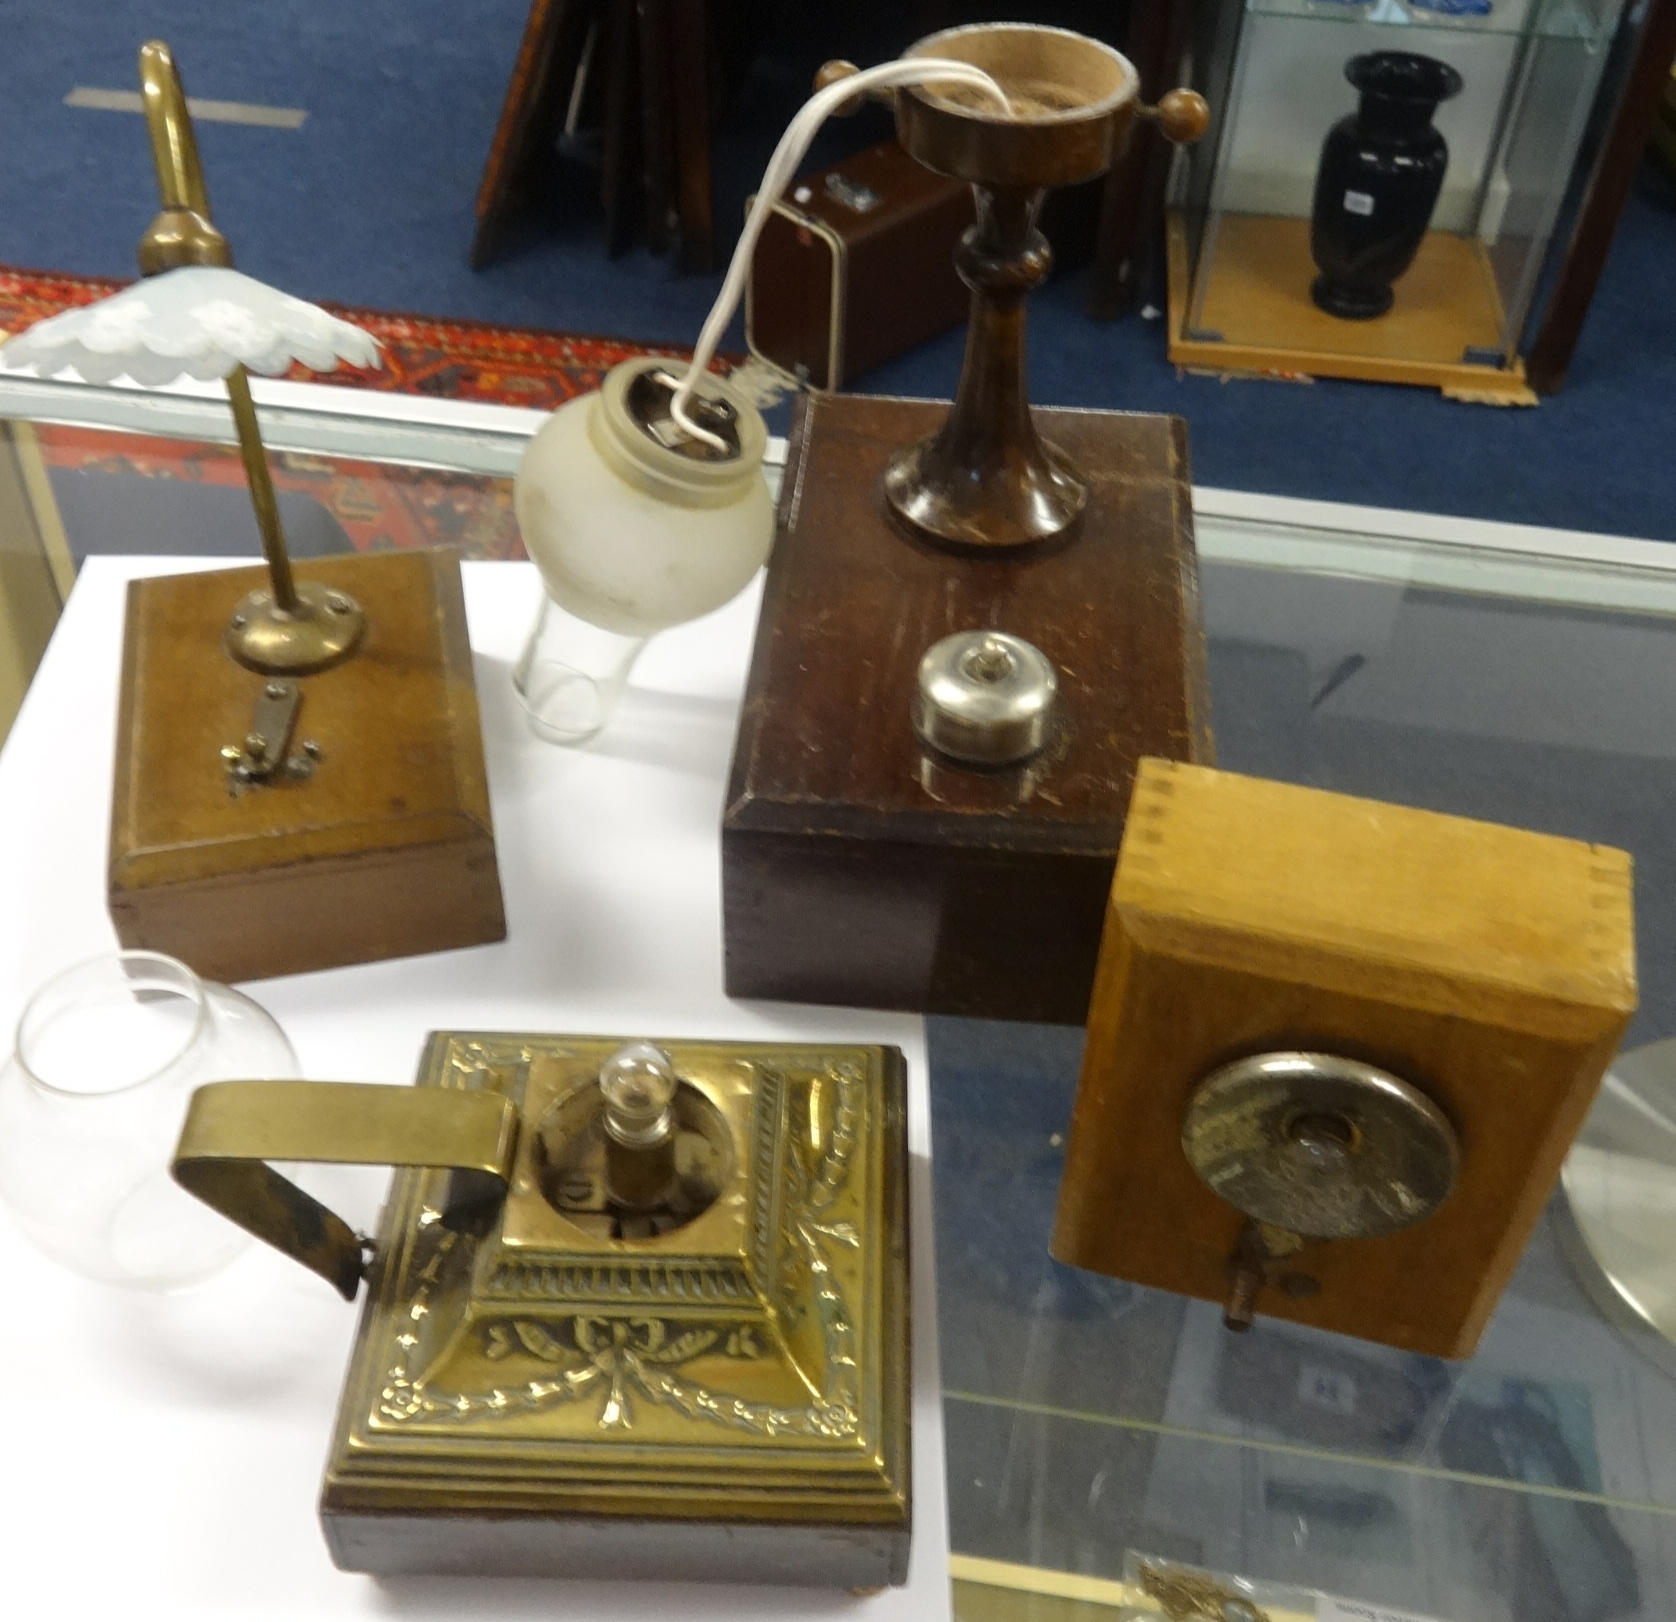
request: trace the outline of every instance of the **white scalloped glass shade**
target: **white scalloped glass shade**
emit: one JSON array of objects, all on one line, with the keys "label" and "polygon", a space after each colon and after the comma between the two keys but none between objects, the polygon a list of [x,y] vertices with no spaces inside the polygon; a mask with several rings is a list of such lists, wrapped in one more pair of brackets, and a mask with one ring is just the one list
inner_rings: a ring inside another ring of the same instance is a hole
[{"label": "white scalloped glass shade", "polygon": [[296,361],[316,371],[332,371],[342,362],[367,368],[381,364],[376,340],[362,329],[229,268],[191,266],[147,278],[106,299],[41,320],[0,347],[0,363],[50,376],[71,367],[87,382],[99,384],[124,376],[143,386],[162,386],[184,375],[206,381],[225,377],[237,364],[264,375],[282,374]]}]

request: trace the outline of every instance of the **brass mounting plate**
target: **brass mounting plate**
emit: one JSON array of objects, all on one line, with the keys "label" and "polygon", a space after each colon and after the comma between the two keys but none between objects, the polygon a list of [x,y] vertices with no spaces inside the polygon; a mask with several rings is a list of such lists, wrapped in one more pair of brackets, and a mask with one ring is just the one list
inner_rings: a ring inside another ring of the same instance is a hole
[{"label": "brass mounting plate", "polygon": [[422,1062],[419,1086],[495,1089],[516,1101],[525,1122],[500,1223],[482,1237],[445,1229],[438,1219],[447,1173],[409,1169],[396,1175],[349,1371],[321,1505],[329,1544],[340,1566],[367,1571],[699,1578],[868,1586],[905,1580],[910,1507],[907,1179],[903,1058],[894,1047],[658,1041],[729,1126],[733,1170],[715,1203],[684,1226],[646,1241],[604,1238],[567,1219],[541,1192],[540,1121],[596,1074],[625,1038],[436,1033]]}]

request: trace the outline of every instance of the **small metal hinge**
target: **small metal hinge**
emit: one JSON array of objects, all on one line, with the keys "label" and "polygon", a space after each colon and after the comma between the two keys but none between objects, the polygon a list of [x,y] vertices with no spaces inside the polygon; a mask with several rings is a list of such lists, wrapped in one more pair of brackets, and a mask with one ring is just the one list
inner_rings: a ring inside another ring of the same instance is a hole
[{"label": "small metal hinge", "polygon": [[286,780],[302,780],[310,776],[321,757],[320,746],[312,739],[303,740],[297,753],[289,753],[302,701],[301,685],[292,679],[270,678],[263,683],[255,704],[250,728],[241,745],[229,745],[219,751],[227,772],[229,794],[236,796],[246,787]]}]

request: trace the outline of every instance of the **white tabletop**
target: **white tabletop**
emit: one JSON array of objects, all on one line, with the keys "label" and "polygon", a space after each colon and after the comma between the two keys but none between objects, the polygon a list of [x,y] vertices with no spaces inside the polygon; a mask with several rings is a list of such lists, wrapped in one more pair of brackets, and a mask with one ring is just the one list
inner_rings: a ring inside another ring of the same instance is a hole
[{"label": "white tabletop", "polygon": [[[722,993],[718,827],[758,591],[654,641],[611,728],[585,750],[555,749],[528,733],[510,687],[510,669],[540,591],[528,564],[463,565],[509,934],[497,945],[257,983],[248,988],[285,1026],[309,1078],[410,1082],[426,1031],[443,1028],[897,1043],[909,1058],[914,1260],[914,1540],[909,1587],[867,1598],[805,1590],[441,1579],[373,1580],[331,1566],[315,1512],[340,1380],[358,1315],[316,1278],[259,1245],[197,1292],[162,1299],[84,1283],[43,1259],[0,1217],[0,1384],[8,1406],[0,1456],[0,1614],[24,1622],[95,1617],[323,1622],[348,1617],[651,1619],[845,1618],[858,1622],[935,1622],[950,1615],[942,1418],[938,1387],[924,1022],[915,1016],[730,1001]],[[124,585],[129,577],[207,566],[200,560],[94,558],[85,567],[0,760],[0,1031],[9,1033],[31,990],[60,968],[116,947],[103,892]],[[344,1215],[369,1223],[385,1179],[358,1173]]]}]

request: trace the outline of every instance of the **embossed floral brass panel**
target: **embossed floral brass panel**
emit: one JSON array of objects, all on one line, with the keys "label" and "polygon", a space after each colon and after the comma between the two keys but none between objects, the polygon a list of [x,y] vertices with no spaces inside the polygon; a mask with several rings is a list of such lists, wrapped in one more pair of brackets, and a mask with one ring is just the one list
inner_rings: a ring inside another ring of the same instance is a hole
[{"label": "embossed floral brass panel", "polygon": [[523,1121],[507,1200],[492,1230],[479,1236],[441,1224],[448,1173],[417,1168],[396,1174],[345,1390],[321,1507],[335,1560],[351,1569],[718,1577],[869,1585],[905,1579],[909,1521],[909,1330],[903,1058],[895,1048],[663,1041],[682,1082],[727,1130],[724,1154],[697,1144],[721,1188],[700,1210],[652,1237],[623,1239],[554,1187],[552,1145],[621,1039],[444,1033],[431,1038],[419,1085],[500,1091],[515,1100]]}]

